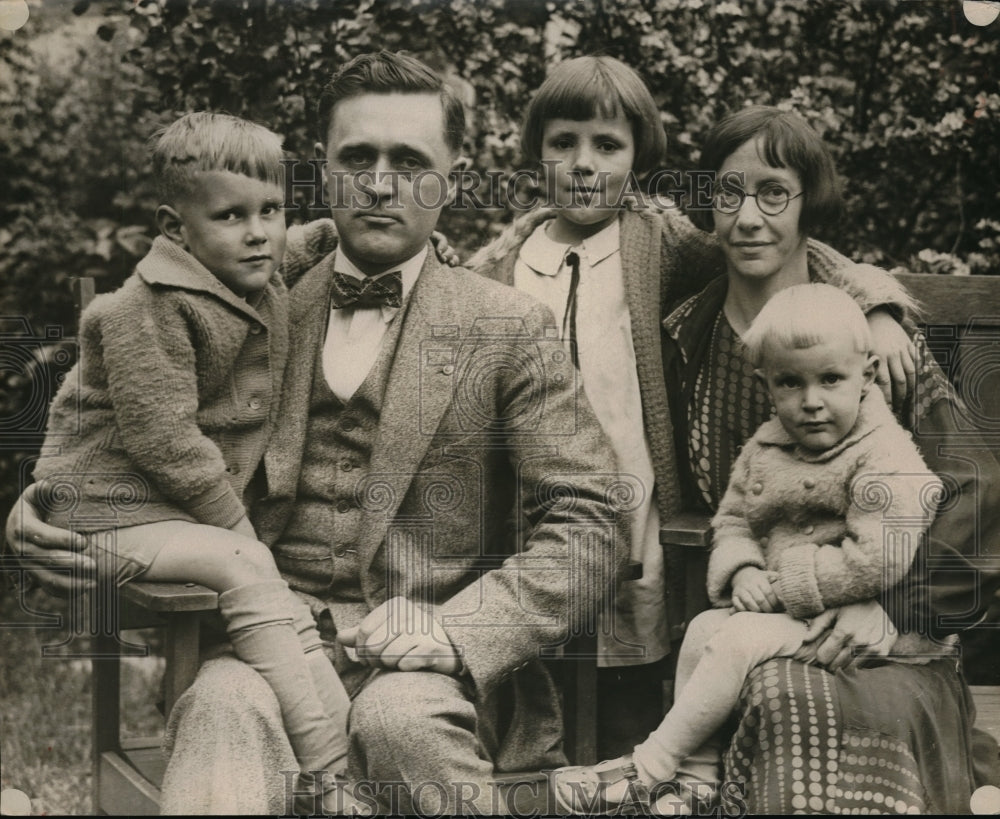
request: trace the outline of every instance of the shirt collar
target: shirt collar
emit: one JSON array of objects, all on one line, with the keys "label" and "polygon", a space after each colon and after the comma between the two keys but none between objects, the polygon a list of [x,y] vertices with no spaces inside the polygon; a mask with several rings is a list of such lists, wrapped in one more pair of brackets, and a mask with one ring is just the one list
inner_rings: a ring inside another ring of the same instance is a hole
[{"label": "shirt collar", "polygon": [[[384,271],[397,270],[401,271],[402,287],[401,300],[405,301],[416,282],[426,260],[429,248],[425,245],[419,252],[402,263],[390,266]],[[367,276],[343,253],[340,245],[336,249],[333,268],[335,272],[363,279]],[[399,308],[382,306],[381,309],[384,320],[389,321],[395,315]]]},{"label": "shirt collar", "polygon": [[775,446],[794,449],[800,460],[812,462],[824,462],[830,460],[886,424],[894,423],[894,419],[877,384],[872,384],[860,403],[858,416],[852,429],[845,437],[828,449],[818,452],[808,451],[798,446],[775,415],[762,425],[754,436],[762,446]]},{"label": "shirt collar", "polygon": [[619,219],[615,218],[600,231],[584,240],[577,247],[553,241],[545,232],[548,220],[544,221],[534,230],[521,247],[519,254],[520,260],[539,275],[554,276],[562,269],[566,255],[571,250],[577,251],[587,265],[593,268],[619,251],[620,233]]},{"label": "shirt collar", "polygon": [[[249,295],[248,299],[239,296],[225,285],[192,255],[179,245],[161,235],[155,238],[148,253],[136,266],[136,273],[146,284],[178,288],[189,291],[207,293],[246,312],[256,316],[255,310],[260,304],[264,292]],[[269,282],[271,287],[280,290],[284,288],[279,271],[275,270]]]}]

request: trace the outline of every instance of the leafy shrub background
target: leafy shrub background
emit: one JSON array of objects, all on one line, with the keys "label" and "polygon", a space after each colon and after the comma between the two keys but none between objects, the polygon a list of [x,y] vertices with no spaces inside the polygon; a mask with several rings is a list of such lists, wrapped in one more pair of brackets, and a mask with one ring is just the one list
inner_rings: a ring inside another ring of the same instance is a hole
[{"label": "leafy shrub background", "polygon": [[[1000,273],[1000,22],[980,29],[964,21],[959,0],[919,3],[881,0],[704,2],[700,0],[237,0],[112,0],[68,3],[36,1],[26,27],[0,35],[0,99],[5,113],[0,128],[0,176],[7,190],[0,202],[0,316],[26,318],[38,334],[49,324],[75,330],[68,278],[93,274],[101,291],[119,286],[153,237],[152,196],[143,155],[145,140],[158,126],[191,109],[222,110],[261,121],[282,133],[291,156],[312,157],[312,101],[329,70],[359,53],[377,48],[408,49],[452,76],[474,107],[466,149],[476,169],[509,172],[519,167],[517,137],[520,114],[551,63],[566,57],[598,52],[619,57],[640,70],[657,99],[669,137],[669,168],[695,169],[702,135],[724,112],[751,102],[786,105],[807,117],[833,148],[846,184],[847,216],[824,236],[858,260],[937,273]],[[496,233],[507,216],[501,210],[446,212],[441,226],[466,254]],[[40,441],[8,423],[2,429],[0,510],[5,510],[19,489],[18,464]],[[16,418],[38,387],[23,366],[0,368],[0,422]],[[8,321],[3,328],[9,343],[18,327]]]}]

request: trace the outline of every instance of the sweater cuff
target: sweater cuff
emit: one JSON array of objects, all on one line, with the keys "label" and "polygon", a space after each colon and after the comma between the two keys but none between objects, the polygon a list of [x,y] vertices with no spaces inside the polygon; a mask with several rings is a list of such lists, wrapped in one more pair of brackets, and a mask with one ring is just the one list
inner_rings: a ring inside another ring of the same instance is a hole
[{"label": "sweater cuff", "polygon": [[198,522],[216,527],[228,529],[237,523],[247,512],[232,486],[224,482],[187,500],[184,504],[186,511],[194,517]]},{"label": "sweater cuff", "polygon": [[808,544],[789,548],[781,556],[778,568],[778,590],[788,614],[798,619],[812,617],[822,612],[824,607],[816,576],[815,555],[819,546]]},{"label": "sweater cuff", "polygon": [[707,576],[707,590],[710,602],[715,606],[731,597],[731,589],[732,579],[736,572],[747,566],[751,566],[766,570],[766,565],[759,545],[751,539],[743,538],[724,539],[717,543],[710,554]]}]

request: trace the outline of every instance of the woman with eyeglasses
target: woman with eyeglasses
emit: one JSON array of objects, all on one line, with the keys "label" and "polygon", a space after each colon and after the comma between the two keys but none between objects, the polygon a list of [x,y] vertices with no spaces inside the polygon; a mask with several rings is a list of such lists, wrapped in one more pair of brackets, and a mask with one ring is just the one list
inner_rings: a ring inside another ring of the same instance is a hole
[{"label": "woman with eyeglasses", "polygon": [[[976,448],[976,463],[943,454],[939,446],[954,430],[958,399],[917,335],[914,340],[916,392],[905,401],[900,420],[912,431],[927,463],[948,488],[937,501],[929,543],[906,581],[874,601],[827,609],[810,621],[807,638],[793,659],[769,659],[750,672],[740,696],[740,724],[727,726],[681,763],[657,755],[665,749],[685,746],[687,736],[664,735],[684,720],[667,721],[630,754],[594,765],[559,769],[552,777],[557,805],[576,813],[595,806],[611,813],[634,803],[666,814],[685,795],[692,813],[707,807],[705,783],[717,783],[715,811],[758,814],[869,812],[967,813],[975,786],[998,783],[997,746],[985,734],[974,736],[972,701],[948,638],[978,621],[1000,583],[998,568],[976,571],[969,558],[1000,552],[1000,468],[987,448]],[[726,273],[674,309],[664,321],[664,368],[676,446],[678,481],[684,509],[716,513],[742,447],[773,414],[771,399],[740,341],[771,296],[796,285],[822,281],[847,291],[864,306],[899,303],[899,298],[878,300],[879,275],[862,265],[843,266],[816,252],[809,232],[835,219],[841,200],[829,150],[801,117],[769,107],[751,107],[728,116],[709,133],[702,155],[702,168],[716,173],[711,208],[692,213],[693,222],[716,238],[724,254]],[[686,706],[711,701],[709,689],[684,690],[688,671],[698,665],[709,637],[700,617],[693,620],[678,657],[675,699],[683,691]],[[938,651],[921,656],[889,656],[901,633],[927,637]],[[972,570],[961,579],[955,574],[930,575],[927,564],[944,560],[950,569]],[[800,527],[784,533],[811,532],[810,519],[824,510],[822,498]],[[963,613],[947,625],[935,615]],[[766,532],[786,521],[759,521]],[[772,491],[764,479],[750,493]],[[856,501],[877,504],[888,500],[867,496]],[[905,355],[889,366],[913,366]],[[907,548],[887,539],[887,549]],[[663,770],[675,778],[662,782]]]},{"label": "woman with eyeglasses", "polygon": [[[740,723],[692,758],[680,779],[714,779],[719,750],[724,750],[723,783],[745,783],[746,808],[753,814],[872,812],[968,813],[972,789],[998,780],[997,747],[985,734],[972,732],[975,710],[955,658],[900,662],[886,659],[899,632],[915,631],[942,640],[980,620],[1000,582],[998,569],[972,570],[970,557],[1000,552],[1000,467],[987,448],[977,449],[976,463],[947,455],[940,445],[955,428],[957,397],[918,334],[914,335],[915,382],[899,418],[912,432],[930,469],[943,478],[947,488],[928,538],[908,580],[883,597],[882,605],[872,602],[828,610],[814,620],[802,659],[769,660],[752,671],[742,692]],[[707,136],[700,165],[717,173],[711,209],[691,213],[694,223],[717,237],[726,258],[726,274],[677,307],[664,321],[664,364],[677,447],[680,485],[686,508],[715,512],[726,488],[731,468],[745,441],[773,414],[768,392],[744,354],[740,338],[766,302],[781,289],[818,280],[844,287],[836,275],[812,262],[806,241],[814,228],[833,222],[841,205],[838,183],[828,148],[801,117],[772,107],[756,106],[737,111],[717,124]],[[971,571],[963,577],[927,571],[936,559]],[[903,355],[887,366],[913,368]],[[853,277],[865,276],[864,266],[854,266]],[[948,624],[939,615],[961,613]]]}]

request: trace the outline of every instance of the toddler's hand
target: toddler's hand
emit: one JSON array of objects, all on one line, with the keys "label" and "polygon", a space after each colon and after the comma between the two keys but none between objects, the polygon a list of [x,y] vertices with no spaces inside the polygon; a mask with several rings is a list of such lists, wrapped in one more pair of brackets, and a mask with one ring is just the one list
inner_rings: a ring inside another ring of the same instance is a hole
[{"label": "toddler's hand", "polygon": [[767,573],[757,567],[745,566],[735,573],[732,582],[733,593],[732,598],[734,608],[738,611],[746,611],[770,613],[780,610],[780,601],[773,589]]}]

